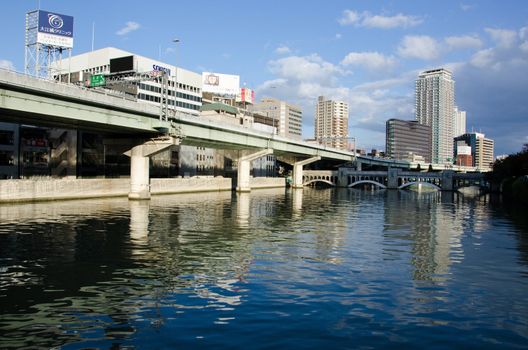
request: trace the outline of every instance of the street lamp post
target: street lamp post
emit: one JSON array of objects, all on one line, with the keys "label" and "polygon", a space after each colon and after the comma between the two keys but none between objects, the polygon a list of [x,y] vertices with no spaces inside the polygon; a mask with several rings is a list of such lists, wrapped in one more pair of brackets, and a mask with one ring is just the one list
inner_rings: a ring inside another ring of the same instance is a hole
[{"label": "street lamp post", "polygon": [[174,117],[176,117],[177,99],[177,90],[178,86],[177,77],[177,69],[178,71],[177,62],[177,53],[178,43],[180,43],[180,39],[176,38],[172,40],[173,44],[174,42],[176,47],[175,52],[175,64],[174,83],[174,109],[173,107],[174,113]]}]

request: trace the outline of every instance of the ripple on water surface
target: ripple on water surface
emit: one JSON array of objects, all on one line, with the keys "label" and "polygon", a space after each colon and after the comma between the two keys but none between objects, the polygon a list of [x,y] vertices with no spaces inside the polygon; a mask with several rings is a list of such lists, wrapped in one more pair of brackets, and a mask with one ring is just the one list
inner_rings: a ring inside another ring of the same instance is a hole
[{"label": "ripple on water surface", "polygon": [[528,342],[528,225],[525,213],[499,205],[488,197],[469,198],[458,194],[385,191],[369,192],[347,189],[305,189],[301,191],[270,190],[241,194],[227,192],[155,197],[150,201],[131,202],[117,199],[40,203],[0,206],[0,348],[186,348],[366,348],[389,347],[424,348],[525,347]]}]

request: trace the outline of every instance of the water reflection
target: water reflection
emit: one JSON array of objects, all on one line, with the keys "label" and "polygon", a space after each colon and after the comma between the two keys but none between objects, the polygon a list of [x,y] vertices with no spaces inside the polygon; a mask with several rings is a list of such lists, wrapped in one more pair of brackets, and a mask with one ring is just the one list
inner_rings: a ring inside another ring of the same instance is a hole
[{"label": "water reflection", "polygon": [[[493,330],[490,341],[523,343],[528,325],[526,237],[528,224],[519,218],[513,227],[509,215],[491,208],[487,199],[446,193],[419,193],[395,191],[307,190],[274,189],[235,194],[225,192],[153,197],[152,201],[131,201],[120,199],[40,203],[0,206],[0,348],[56,347],[61,346],[103,348],[119,346],[162,348],[170,344],[183,347],[207,347],[294,346],[302,333],[306,344],[340,347],[340,341],[354,339],[359,345],[372,344],[366,334],[376,334],[380,345],[394,343],[426,346],[438,340],[426,327],[440,327],[449,336],[446,344],[456,345],[457,336],[464,330],[472,344],[488,342],[483,334]],[[334,336],[335,343],[316,343]]]}]

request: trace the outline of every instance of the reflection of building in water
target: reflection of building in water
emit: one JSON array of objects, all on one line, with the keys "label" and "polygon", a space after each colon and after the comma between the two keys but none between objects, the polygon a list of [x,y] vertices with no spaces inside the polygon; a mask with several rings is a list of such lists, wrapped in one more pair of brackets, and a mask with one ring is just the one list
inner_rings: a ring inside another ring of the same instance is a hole
[{"label": "reflection of building in water", "polygon": [[[292,200],[296,203],[302,202],[302,217],[299,226],[294,225],[296,231],[300,236],[296,238],[313,244],[307,246],[311,248],[307,250],[303,249],[304,244],[296,245],[299,255],[307,258],[334,263],[338,263],[341,261],[340,254],[348,231],[349,217],[352,214],[342,206],[333,205],[335,202],[335,196],[345,191],[336,191],[332,189],[314,189],[306,188],[301,190],[302,198],[294,198],[300,194],[294,192]],[[307,227],[303,226],[305,222],[310,222],[311,226]],[[296,217],[300,215],[294,212]]]},{"label": "reflection of building in water", "polygon": [[386,240],[398,240],[402,244],[410,245],[412,255],[411,262],[414,267],[414,280],[443,280],[449,271],[449,267],[454,261],[463,259],[461,240],[464,222],[467,210],[460,210],[452,205],[452,194],[438,192],[423,194],[411,192],[399,192],[389,191],[387,195],[387,201],[392,203],[386,204],[384,236]]},{"label": "reflection of building in water", "polygon": [[243,295],[238,284],[243,281],[252,260],[250,238],[238,231],[233,231],[233,213],[237,207],[230,191],[152,197],[149,235],[156,239],[151,245],[160,268],[161,279],[167,281],[167,290],[186,289],[193,290],[198,296],[221,304],[238,305]]}]

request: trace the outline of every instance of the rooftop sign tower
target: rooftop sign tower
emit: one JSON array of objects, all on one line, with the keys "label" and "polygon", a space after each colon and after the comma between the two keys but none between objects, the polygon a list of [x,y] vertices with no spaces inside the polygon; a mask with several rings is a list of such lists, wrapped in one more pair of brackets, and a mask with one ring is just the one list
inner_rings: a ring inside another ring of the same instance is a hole
[{"label": "rooftop sign tower", "polygon": [[[67,73],[69,69],[63,69],[61,63],[63,51],[68,51],[70,58],[73,45],[73,17],[42,10],[34,10],[26,14],[25,47],[25,73],[38,77],[52,78],[55,74],[60,80],[61,75]],[[58,67],[53,72],[51,67]]]}]

